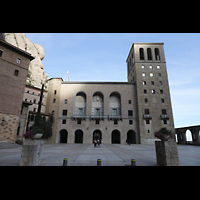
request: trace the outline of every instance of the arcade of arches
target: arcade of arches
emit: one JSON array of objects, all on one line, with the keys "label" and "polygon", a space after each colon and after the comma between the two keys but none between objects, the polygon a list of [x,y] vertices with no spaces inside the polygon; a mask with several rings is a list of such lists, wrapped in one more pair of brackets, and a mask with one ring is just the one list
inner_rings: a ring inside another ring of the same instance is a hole
[{"label": "arcade of arches", "polygon": [[174,129],[176,130],[176,140],[178,144],[187,144],[200,145],[200,125],[196,126],[194,126],[178,128]]},{"label": "arcade of arches", "polygon": [[[120,144],[122,143],[121,139],[121,135],[120,131],[115,129],[111,133],[111,143],[114,144]],[[82,130],[79,129],[75,131],[74,136],[74,143],[83,143],[84,139],[84,134]],[[136,144],[136,132],[133,130],[129,130],[127,133],[127,135],[126,142],[132,144]],[[64,129],[61,129],[59,133],[60,140],[58,141],[61,143],[67,143],[68,141],[68,131]],[[100,141],[101,139],[103,140],[102,132],[98,129],[94,131],[92,136],[91,141],[99,139]]]}]

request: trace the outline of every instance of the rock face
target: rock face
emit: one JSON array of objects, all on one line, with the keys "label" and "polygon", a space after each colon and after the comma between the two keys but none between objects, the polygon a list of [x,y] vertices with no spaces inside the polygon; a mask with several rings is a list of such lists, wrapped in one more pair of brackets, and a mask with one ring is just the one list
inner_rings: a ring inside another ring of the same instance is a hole
[{"label": "rock face", "polygon": [[3,33],[3,35],[5,39],[5,41],[31,54],[36,58],[30,62],[29,68],[29,72],[27,80],[27,84],[40,88],[42,87],[41,82],[43,82],[43,83],[48,79],[48,75],[43,71],[43,66],[42,61],[45,56],[45,54],[44,50],[42,46],[36,43],[33,44],[25,35],[24,33]]}]

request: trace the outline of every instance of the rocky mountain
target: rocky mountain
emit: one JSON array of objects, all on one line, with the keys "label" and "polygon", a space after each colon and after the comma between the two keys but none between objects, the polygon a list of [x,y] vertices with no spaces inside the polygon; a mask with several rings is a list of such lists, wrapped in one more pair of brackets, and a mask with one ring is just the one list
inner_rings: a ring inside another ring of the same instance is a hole
[{"label": "rocky mountain", "polygon": [[31,54],[36,58],[30,62],[28,75],[27,80],[27,84],[40,88],[41,88],[41,82],[43,83],[48,79],[48,75],[43,71],[43,66],[42,61],[45,56],[45,52],[42,46],[36,43],[32,43],[28,38],[27,39],[24,33],[3,33],[3,34],[5,41]]}]

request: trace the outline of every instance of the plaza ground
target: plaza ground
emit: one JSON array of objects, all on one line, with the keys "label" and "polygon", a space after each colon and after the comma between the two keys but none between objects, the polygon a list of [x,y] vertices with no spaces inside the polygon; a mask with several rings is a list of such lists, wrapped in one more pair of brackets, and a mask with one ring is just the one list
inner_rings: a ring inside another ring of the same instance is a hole
[{"label": "plaza ground", "polygon": [[[123,166],[131,164],[131,159],[136,159],[136,166],[156,166],[156,158],[155,145],[148,145],[134,144],[130,145],[114,144],[102,144],[100,148],[98,147],[94,148],[94,144],[44,144],[42,152],[42,158],[40,166],[62,166],[64,158],[68,158],[68,166],[97,166],[97,159],[102,159],[102,166]],[[0,142],[0,166],[19,166],[22,146],[6,142]],[[184,145],[178,145],[179,158],[180,166],[200,166],[200,156],[199,152],[200,150],[200,146]]]}]

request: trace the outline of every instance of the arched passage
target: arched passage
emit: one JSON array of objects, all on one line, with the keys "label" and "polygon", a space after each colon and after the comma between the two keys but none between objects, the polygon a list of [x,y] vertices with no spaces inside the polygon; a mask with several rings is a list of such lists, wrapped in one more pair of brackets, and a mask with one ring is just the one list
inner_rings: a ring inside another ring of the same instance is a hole
[{"label": "arched passage", "polygon": [[186,132],[186,141],[188,142],[192,142],[193,141],[192,138],[192,134],[190,130],[188,129]]},{"label": "arched passage", "polygon": [[68,132],[64,129],[63,128],[60,132],[60,143],[67,143],[68,136]]},{"label": "arched passage", "polygon": [[93,140],[92,141],[99,139],[99,140],[102,139],[102,132],[99,130],[95,130],[93,133]]},{"label": "arched passage", "polygon": [[111,143],[114,144],[120,144],[121,142],[120,132],[118,130],[114,130],[113,132],[112,130],[111,137]]},{"label": "arched passage", "polygon": [[127,133],[127,142],[130,144],[136,144],[136,134],[134,130],[129,130]]},{"label": "arched passage", "polygon": [[80,130],[76,130],[75,133],[75,143],[83,143],[83,131],[79,129]]}]

